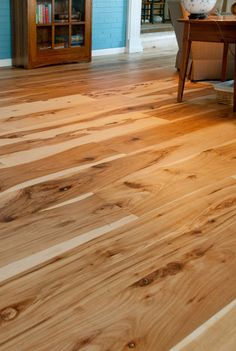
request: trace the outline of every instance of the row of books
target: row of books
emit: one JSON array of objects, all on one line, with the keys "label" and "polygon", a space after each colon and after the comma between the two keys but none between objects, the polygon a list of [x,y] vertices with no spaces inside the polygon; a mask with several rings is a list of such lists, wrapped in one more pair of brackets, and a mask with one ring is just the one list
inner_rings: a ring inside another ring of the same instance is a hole
[{"label": "row of books", "polygon": [[81,34],[78,34],[72,35],[71,40],[71,45],[74,46],[83,46],[84,44],[84,36],[81,32]]},{"label": "row of books", "polygon": [[50,24],[52,20],[52,7],[51,3],[40,3],[42,4],[37,4],[36,13],[36,24]]}]

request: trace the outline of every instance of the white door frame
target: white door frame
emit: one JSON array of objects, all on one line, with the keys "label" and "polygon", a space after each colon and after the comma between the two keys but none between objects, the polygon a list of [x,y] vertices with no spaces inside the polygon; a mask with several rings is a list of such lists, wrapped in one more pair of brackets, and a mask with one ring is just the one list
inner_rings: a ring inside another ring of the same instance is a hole
[{"label": "white door frame", "polygon": [[143,47],[141,41],[140,35],[141,29],[141,14],[142,0],[128,0],[128,11],[127,22],[126,43],[126,52],[128,53],[132,53],[139,52],[143,51]]}]

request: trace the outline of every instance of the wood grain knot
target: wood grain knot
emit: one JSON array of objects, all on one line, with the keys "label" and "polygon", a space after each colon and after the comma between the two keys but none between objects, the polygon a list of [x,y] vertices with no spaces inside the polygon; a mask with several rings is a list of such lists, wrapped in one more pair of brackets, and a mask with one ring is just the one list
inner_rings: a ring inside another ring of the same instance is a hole
[{"label": "wood grain knot", "polygon": [[94,157],[86,156],[88,157],[84,157],[83,160],[85,162],[90,162],[95,160],[95,158]]},{"label": "wood grain knot", "polygon": [[133,349],[136,347],[136,346],[135,342],[132,341],[128,343],[128,348]]},{"label": "wood grain knot", "polygon": [[110,203],[106,203],[108,204],[105,204],[101,206],[93,211],[94,214],[102,213],[106,211],[108,211],[108,212],[112,210],[116,207],[116,204]]},{"label": "wood grain knot", "polygon": [[188,179],[197,179],[197,176],[194,174],[190,174],[192,175],[188,175],[187,178]]},{"label": "wood grain knot", "polygon": [[209,153],[213,151],[213,149],[211,148],[204,150],[203,153]]},{"label": "wood grain knot", "polygon": [[0,221],[3,222],[8,223],[13,221],[17,218],[15,217],[10,215],[6,215],[1,218],[0,216]]},{"label": "wood grain knot", "polygon": [[164,214],[162,213],[158,213],[160,214],[157,214],[156,218],[162,217]]},{"label": "wood grain knot", "polygon": [[133,182],[125,181],[124,184],[126,186],[133,189],[140,189],[144,186],[142,184]]},{"label": "wood grain knot", "polygon": [[196,228],[194,229],[193,229],[192,233],[193,235],[202,234],[202,230],[197,228]]},{"label": "wood grain knot", "polygon": [[8,307],[4,309],[0,312],[0,316],[3,321],[9,321],[15,319],[18,314],[18,312],[15,308],[11,307]]},{"label": "wood grain knot", "polygon": [[148,278],[142,278],[144,279],[140,280],[139,285],[141,286],[145,286],[150,284],[150,282],[151,284],[153,280]]},{"label": "wood grain knot", "polygon": [[167,271],[168,275],[175,275],[181,271],[183,270],[184,266],[184,264],[180,262],[172,262],[168,264],[167,265]]},{"label": "wood grain knot", "polygon": [[107,163],[100,163],[102,164],[93,165],[92,168],[97,169],[103,169],[109,166],[108,165]]},{"label": "wood grain knot", "polygon": [[213,209],[217,210],[221,210],[230,208],[236,205],[236,198],[231,198],[227,199],[223,201]]},{"label": "wood grain knot", "polygon": [[142,140],[138,137],[134,137],[130,140],[133,141],[135,142],[136,141]]},{"label": "wood grain knot", "polygon": [[137,282],[132,285],[135,287],[144,287],[160,279],[163,279],[169,276],[175,275],[181,272],[182,272],[183,268],[184,268],[185,264],[184,262],[170,262],[164,267],[162,267],[151,273],[147,276],[143,278]]},{"label": "wood grain knot", "polygon": [[7,138],[14,139],[20,137],[16,134],[12,134],[7,136],[9,137]]},{"label": "wood grain knot", "polygon": [[60,193],[61,192],[67,191],[71,189],[73,187],[70,185],[62,187],[59,188]]}]

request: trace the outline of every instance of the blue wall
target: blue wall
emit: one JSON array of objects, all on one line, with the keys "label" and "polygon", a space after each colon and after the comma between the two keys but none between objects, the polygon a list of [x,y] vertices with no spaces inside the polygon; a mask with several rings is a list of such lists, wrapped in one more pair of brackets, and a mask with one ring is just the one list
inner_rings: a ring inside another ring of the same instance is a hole
[{"label": "blue wall", "polygon": [[10,1],[8,0],[0,0],[0,59],[6,59],[11,57],[11,48],[10,29]]},{"label": "blue wall", "polygon": [[[93,0],[93,14],[92,37],[92,46],[93,50],[111,48],[124,47],[126,42],[126,29],[127,7],[127,0]],[[0,0],[0,59],[6,59],[11,57],[10,25],[10,0]]]},{"label": "blue wall", "polygon": [[94,50],[99,49],[113,48],[120,47],[124,47],[126,43],[126,29],[127,7],[127,0],[93,0],[93,25],[92,29],[93,47]]}]

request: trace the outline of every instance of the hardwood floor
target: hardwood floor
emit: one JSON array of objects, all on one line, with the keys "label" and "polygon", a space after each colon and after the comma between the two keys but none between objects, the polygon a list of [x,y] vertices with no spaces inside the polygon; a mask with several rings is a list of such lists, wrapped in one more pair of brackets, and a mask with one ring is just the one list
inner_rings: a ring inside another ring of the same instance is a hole
[{"label": "hardwood floor", "polygon": [[183,103],[176,104],[178,78],[174,68],[175,57],[171,51],[161,52],[152,50],[139,54],[94,58],[92,63],[48,67],[34,70],[0,69],[0,351],[123,351],[133,349],[139,351],[199,351],[235,351],[236,290],[236,119],[231,107],[217,104],[215,92],[209,83],[187,83]]}]

